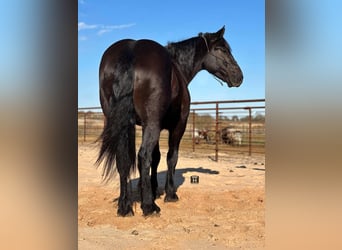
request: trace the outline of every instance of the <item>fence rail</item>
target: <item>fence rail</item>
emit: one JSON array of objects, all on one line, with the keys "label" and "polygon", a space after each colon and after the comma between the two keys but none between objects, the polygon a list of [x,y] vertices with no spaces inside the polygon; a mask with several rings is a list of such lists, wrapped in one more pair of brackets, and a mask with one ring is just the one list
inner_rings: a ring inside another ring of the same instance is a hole
[{"label": "fence rail", "polygon": [[[186,150],[196,152],[213,153],[212,158],[217,161],[219,157],[223,157],[225,153],[235,152],[240,153],[245,153],[249,155],[253,153],[265,153],[265,99],[253,99],[251,100],[235,100],[221,101],[199,102],[192,102],[190,108],[190,113],[186,129],[180,147],[181,150]],[[78,140],[82,142],[93,142],[99,137],[102,131],[104,122],[104,118],[100,107],[86,107],[78,109]],[[162,131],[160,138],[160,147],[167,147],[168,139],[168,135],[167,131]],[[141,128],[137,125],[136,134],[137,145],[140,145],[142,134]],[[234,136],[238,139],[234,142]]]}]

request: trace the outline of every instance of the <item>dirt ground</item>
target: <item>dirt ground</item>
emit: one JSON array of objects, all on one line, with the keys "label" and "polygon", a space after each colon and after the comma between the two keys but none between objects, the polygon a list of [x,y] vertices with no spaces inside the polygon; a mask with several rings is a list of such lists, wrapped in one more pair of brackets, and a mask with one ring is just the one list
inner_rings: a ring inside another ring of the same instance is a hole
[{"label": "dirt ground", "polygon": [[[78,184],[78,244],[80,250],[97,249],[228,249],[263,249],[265,244],[265,155],[256,155],[251,156],[235,153],[229,156],[221,157],[219,161],[215,162],[210,159],[210,152],[206,155],[189,152],[181,152],[176,169],[175,180],[178,190],[179,201],[175,203],[164,203],[164,194],[155,202],[161,209],[159,216],[143,217],[139,202],[135,202],[133,208],[135,215],[131,217],[120,217],[116,215],[119,192],[119,182],[115,180],[109,184],[101,184],[101,169],[96,169],[93,164],[95,162],[98,151],[98,146],[80,143],[78,150],[79,161],[78,166],[79,175]],[[166,149],[161,149],[162,157],[158,170],[158,180],[161,193],[165,183],[166,169]],[[137,193],[138,172],[131,177],[133,193]],[[190,184],[190,178],[193,174],[199,176],[199,184]]]}]

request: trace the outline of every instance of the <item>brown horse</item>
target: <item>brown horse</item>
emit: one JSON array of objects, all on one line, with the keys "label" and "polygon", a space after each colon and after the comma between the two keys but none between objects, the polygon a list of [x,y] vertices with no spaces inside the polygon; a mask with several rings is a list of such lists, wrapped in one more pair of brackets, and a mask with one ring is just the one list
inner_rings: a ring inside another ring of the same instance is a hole
[{"label": "brown horse", "polygon": [[97,163],[100,164],[104,160],[103,174],[104,180],[109,180],[117,169],[120,176],[120,194],[117,213],[121,216],[133,215],[131,195],[128,185],[130,172],[135,169],[136,160],[135,141],[135,125],[141,125],[143,130],[142,142],[138,155],[138,167],[140,175],[141,199],[141,207],[145,216],[159,212],[160,208],[155,203],[157,192],[157,168],[160,160],[159,139],[161,129],[167,129],[169,133],[167,160],[168,169],[165,187],[165,202],[172,202],[178,200],[174,183],[174,175],[178,157],[179,145],[185,130],[190,106],[190,95],[187,87],[190,82],[199,71],[204,69],[228,84],[229,87],[238,87],[242,83],[243,77],[242,71],[233,57],[229,46],[223,36],[225,29],[224,27],[215,33],[201,33],[197,36],[177,43],[170,43],[165,47],[151,40],[134,40],[128,39],[119,41],[110,46],[103,54],[99,70],[101,106],[106,119],[105,126],[101,136],[102,143]]}]

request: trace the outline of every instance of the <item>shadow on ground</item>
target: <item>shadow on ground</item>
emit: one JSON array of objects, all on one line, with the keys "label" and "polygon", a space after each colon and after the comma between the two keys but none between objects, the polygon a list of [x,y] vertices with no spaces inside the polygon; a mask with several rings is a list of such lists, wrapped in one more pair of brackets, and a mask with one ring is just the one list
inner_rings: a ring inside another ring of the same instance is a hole
[{"label": "shadow on ground", "polygon": [[[176,189],[180,186],[185,182],[185,177],[182,175],[188,172],[211,174],[215,175],[219,174],[219,171],[209,169],[207,168],[200,167],[196,168],[191,168],[177,169],[175,170],[174,181]],[[139,179],[140,178],[136,178],[131,180],[132,200],[134,202],[139,202],[141,201],[140,192],[140,188],[138,187]],[[164,194],[164,188],[166,180],[166,177],[167,171],[163,171],[159,173],[158,173],[157,177],[158,183],[158,197],[159,197]],[[119,198],[119,196],[112,201],[116,202]]]}]

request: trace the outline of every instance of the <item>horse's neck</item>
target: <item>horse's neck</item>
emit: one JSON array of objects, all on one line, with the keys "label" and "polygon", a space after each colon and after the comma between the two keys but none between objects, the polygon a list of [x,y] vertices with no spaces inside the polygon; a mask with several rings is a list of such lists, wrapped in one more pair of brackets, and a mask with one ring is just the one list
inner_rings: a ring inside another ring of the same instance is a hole
[{"label": "horse's neck", "polygon": [[182,64],[178,62],[175,62],[174,65],[176,68],[177,73],[181,76],[182,80],[188,85],[197,73],[199,71],[194,71],[193,68],[191,68],[187,65]]},{"label": "horse's neck", "polygon": [[[183,72],[185,78],[187,82],[187,85],[189,85],[189,84],[196,75],[201,69],[201,63],[200,63],[193,61],[192,66],[187,69],[186,72]],[[181,69],[182,71],[182,68]]]},{"label": "horse's neck", "polygon": [[178,81],[180,84],[188,86],[188,84],[189,84],[191,80],[188,79],[188,78],[180,68],[179,64],[177,62],[173,61],[173,66],[172,64],[173,72],[178,80]]}]

